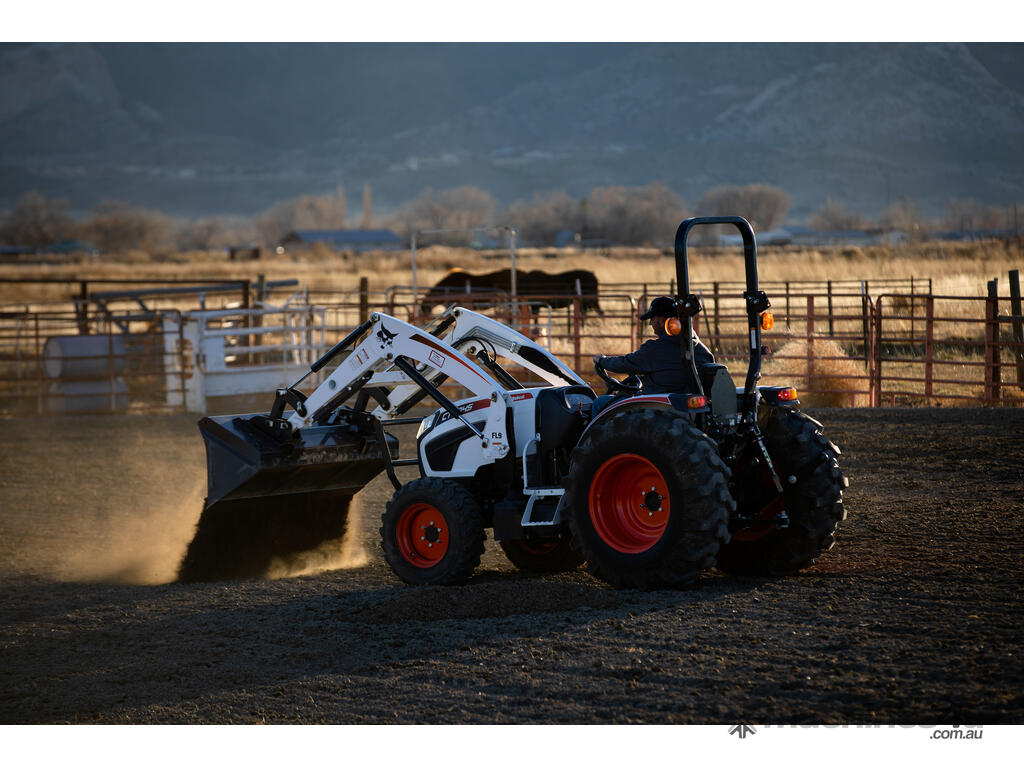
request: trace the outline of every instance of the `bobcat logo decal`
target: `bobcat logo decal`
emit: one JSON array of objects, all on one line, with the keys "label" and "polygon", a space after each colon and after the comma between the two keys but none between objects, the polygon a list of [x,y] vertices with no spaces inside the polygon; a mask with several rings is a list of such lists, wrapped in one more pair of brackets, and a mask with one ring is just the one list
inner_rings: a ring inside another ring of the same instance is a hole
[{"label": "bobcat logo decal", "polygon": [[380,342],[382,349],[392,346],[394,338],[398,335],[397,332],[389,332],[381,322],[380,330],[376,334]]}]

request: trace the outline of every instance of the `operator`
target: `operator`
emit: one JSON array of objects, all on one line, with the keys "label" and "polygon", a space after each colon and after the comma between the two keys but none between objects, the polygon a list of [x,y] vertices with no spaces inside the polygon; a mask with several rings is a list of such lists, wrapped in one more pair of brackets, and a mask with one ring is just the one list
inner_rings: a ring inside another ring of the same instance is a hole
[{"label": "operator", "polygon": [[[656,337],[645,342],[634,352],[620,356],[595,355],[593,359],[608,371],[627,374],[640,374],[642,381],[641,393],[645,395],[667,393],[697,391],[696,383],[692,379],[692,372],[688,365],[684,365],[681,335],[673,336],[668,333],[665,326],[668,319],[677,316],[673,299],[665,295],[654,298],[648,310],[640,316],[640,321],[649,320]],[[714,356],[694,333],[694,361],[698,369],[702,366],[714,363]]]}]

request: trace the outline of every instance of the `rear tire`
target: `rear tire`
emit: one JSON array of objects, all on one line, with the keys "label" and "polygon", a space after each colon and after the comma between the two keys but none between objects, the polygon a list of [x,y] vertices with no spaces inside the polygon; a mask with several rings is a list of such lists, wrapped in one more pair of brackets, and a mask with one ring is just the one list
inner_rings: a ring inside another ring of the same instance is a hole
[{"label": "rear tire", "polygon": [[570,571],[579,567],[586,560],[580,551],[573,548],[570,542],[564,539],[543,539],[532,541],[518,539],[498,542],[506,556],[520,570],[538,573],[554,573]]},{"label": "rear tire", "polygon": [[735,538],[721,551],[718,560],[719,568],[730,573],[746,575],[786,575],[810,566],[818,556],[834,547],[838,523],[846,518],[843,502],[843,490],[847,483],[838,466],[839,449],[823,435],[822,425],[801,412],[769,406],[761,413],[760,424],[765,444],[784,489],[784,507],[790,520],[788,528],[773,531],[758,539],[746,542]]},{"label": "rear tire", "polygon": [[615,587],[647,589],[683,587],[696,581],[703,572],[713,567],[719,548],[729,540],[728,517],[736,505],[727,488],[728,469],[718,455],[716,445],[683,416],[665,411],[644,410],[622,413],[596,425],[574,451],[572,465],[564,481],[572,543],[585,554],[589,571]]},{"label": "rear tire", "polygon": [[464,583],[479,564],[484,548],[485,534],[479,504],[465,488],[453,480],[434,478],[420,478],[401,487],[392,497],[383,516],[380,531],[385,558],[392,569],[404,582],[416,585],[451,585]]}]

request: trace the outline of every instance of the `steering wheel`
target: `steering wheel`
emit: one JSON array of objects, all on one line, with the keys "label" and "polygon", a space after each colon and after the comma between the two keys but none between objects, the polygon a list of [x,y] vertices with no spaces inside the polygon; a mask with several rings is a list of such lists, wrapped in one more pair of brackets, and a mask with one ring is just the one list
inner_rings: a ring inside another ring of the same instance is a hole
[{"label": "steering wheel", "polygon": [[603,366],[599,361],[594,360],[594,369],[597,374],[607,385],[607,390],[606,394],[613,394],[616,392],[623,392],[627,394],[637,394],[640,390],[642,386],[642,382],[638,376],[634,374],[629,375],[626,379],[620,381],[614,378]]}]

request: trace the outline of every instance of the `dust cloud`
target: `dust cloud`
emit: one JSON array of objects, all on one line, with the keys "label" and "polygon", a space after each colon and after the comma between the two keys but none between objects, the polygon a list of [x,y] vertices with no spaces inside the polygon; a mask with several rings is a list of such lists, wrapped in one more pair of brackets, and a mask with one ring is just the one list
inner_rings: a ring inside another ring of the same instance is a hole
[{"label": "dust cloud", "polygon": [[130,482],[112,478],[111,505],[95,518],[96,527],[90,535],[81,537],[69,547],[56,566],[54,576],[60,581],[90,581],[111,583],[149,585],[168,583],[176,579],[178,565],[191,538],[202,508],[205,490],[205,479],[189,478],[186,482],[176,483],[177,473],[170,467],[155,468],[151,463],[144,468],[152,474],[155,486],[165,489],[165,494],[145,494],[153,500],[140,505]]},{"label": "dust cloud", "polygon": [[324,571],[357,568],[367,564],[369,557],[360,536],[363,509],[362,494],[358,494],[349,502],[347,529],[344,537],[328,540],[310,550],[285,558],[275,558],[270,562],[265,577],[271,579],[277,579],[316,574]]},{"label": "dust cloud", "polygon": [[[203,444],[191,416],[152,417],[110,416],[8,421],[0,442],[0,576],[27,576],[57,581],[149,585],[176,582],[180,564],[196,533],[206,490],[206,465]],[[369,558],[362,541],[360,519],[364,510],[358,494],[349,504],[348,525],[333,526],[338,532],[319,541],[312,535],[311,550],[270,559],[254,575],[274,579],[363,566]]]}]

